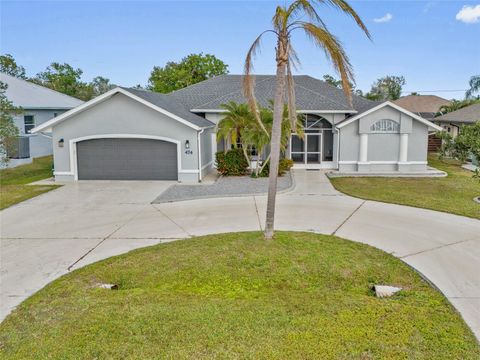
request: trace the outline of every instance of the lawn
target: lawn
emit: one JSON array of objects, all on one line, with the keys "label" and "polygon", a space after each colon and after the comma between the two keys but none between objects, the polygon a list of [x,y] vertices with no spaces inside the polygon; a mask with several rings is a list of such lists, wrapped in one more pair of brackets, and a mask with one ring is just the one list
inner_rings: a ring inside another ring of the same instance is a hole
[{"label": "lawn", "polygon": [[52,175],[52,156],[43,157],[34,159],[32,163],[12,168],[0,170],[0,209],[3,209],[56,188],[59,186],[53,185],[28,185],[29,183],[51,177]]},{"label": "lawn", "polygon": [[480,195],[480,182],[472,177],[473,173],[462,168],[457,160],[440,160],[434,155],[429,155],[429,165],[443,171],[447,172],[449,176],[442,178],[396,178],[374,177],[347,177],[330,179],[334,187],[345,194],[364,199],[380,201],[430,209],[480,219],[480,204],[474,202],[473,198]]},{"label": "lawn", "polygon": [[[207,358],[362,359],[478,359],[480,355],[478,343],[459,315],[442,295],[405,264],[392,256],[374,248],[334,237],[307,233],[278,232],[273,242],[265,242],[259,232],[214,235],[168,243],[138,250],[79,269],[53,282],[20,305],[0,326],[0,357],[13,359],[28,358],[88,359],[99,358],[145,359],[156,358],[189,359]],[[405,289],[392,298],[380,299],[374,297],[370,288],[374,283],[399,285]],[[119,290],[98,289],[97,283],[118,284]]]}]

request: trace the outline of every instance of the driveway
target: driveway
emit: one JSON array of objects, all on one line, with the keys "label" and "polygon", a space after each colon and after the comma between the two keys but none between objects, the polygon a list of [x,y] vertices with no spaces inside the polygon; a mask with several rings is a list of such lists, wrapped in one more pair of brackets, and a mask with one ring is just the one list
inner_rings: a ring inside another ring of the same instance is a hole
[{"label": "driveway", "polygon": [[[195,200],[158,204],[150,203],[172,183],[166,182],[82,182],[68,185],[12,207],[1,212],[1,302],[0,315],[3,319],[16,305],[51,281],[72,270],[90,263],[140,247],[207,234],[238,231],[257,231],[263,228],[266,204],[265,195]],[[295,171],[295,187],[292,191],[278,195],[277,205],[276,228],[280,230],[310,231],[338,236],[377,247],[398,257],[419,271],[444,293],[461,314],[480,340],[480,278],[478,274],[480,259],[480,221],[439,212],[357,199],[341,194],[333,188],[322,171]]]}]

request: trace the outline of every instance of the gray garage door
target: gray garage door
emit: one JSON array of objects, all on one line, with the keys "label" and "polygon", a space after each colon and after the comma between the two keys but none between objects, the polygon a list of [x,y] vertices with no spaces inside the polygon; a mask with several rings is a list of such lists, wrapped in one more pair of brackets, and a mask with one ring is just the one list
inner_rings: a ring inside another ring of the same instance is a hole
[{"label": "gray garage door", "polygon": [[77,142],[78,175],[78,180],[177,180],[177,145],[173,143],[163,141],[148,139],[137,139],[131,138],[114,139],[95,139]]}]

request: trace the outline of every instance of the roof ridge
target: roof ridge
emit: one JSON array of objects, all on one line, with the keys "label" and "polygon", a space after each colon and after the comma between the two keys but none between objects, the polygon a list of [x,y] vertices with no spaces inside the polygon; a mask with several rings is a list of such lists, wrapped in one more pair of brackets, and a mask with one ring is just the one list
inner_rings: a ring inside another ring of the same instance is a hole
[{"label": "roof ridge", "polygon": [[[238,89],[233,91],[214,98],[202,104],[196,105],[196,107],[201,107],[206,105],[210,103],[225,97],[238,92],[242,93],[242,92],[241,88],[239,91]],[[255,84],[261,83],[269,79],[267,77],[261,80],[257,83]],[[245,76],[243,75],[237,75],[240,76]],[[225,75],[227,75],[226,73]]]}]

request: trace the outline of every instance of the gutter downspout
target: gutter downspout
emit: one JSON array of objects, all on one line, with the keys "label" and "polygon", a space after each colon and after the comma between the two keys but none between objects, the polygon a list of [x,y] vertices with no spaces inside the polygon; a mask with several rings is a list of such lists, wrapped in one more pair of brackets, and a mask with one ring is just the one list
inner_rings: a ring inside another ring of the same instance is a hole
[{"label": "gutter downspout", "polygon": [[201,147],[201,135],[204,131],[206,129],[202,128],[197,134],[198,161],[198,171],[199,169],[198,178],[198,182],[201,182],[202,180],[202,173],[201,175],[202,170]]}]

